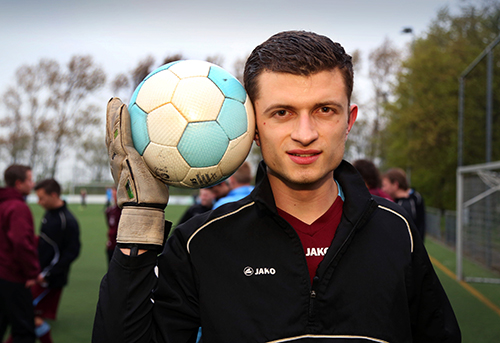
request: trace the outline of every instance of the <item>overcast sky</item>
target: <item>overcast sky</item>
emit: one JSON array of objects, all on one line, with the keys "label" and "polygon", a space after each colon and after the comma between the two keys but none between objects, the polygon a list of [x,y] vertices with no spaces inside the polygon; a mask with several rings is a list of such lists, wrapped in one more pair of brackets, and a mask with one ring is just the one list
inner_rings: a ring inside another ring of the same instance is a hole
[{"label": "overcast sky", "polygon": [[[225,57],[224,67],[231,71],[234,60],[248,55],[254,47],[279,31],[295,29],[314,31],[341,43],[347,51],[361,50],[366,71],[368,54],[382,43],[386,37],[403,49],[413,38],[400,32],[404,27],[411,26],[417,36],[423,35],[440,8],[447,6],[455,13],[463,0],[246,0],[138,0],[0,0],[0,48],[0,95],[13,83],[15,70],[23,64],[35,64],[42,58],[52,58],[65,65],[74,54],[91,54],[97,64],[103,68],[111,80],[117,73],[130,71],[142,59],[148,55],[155,57],[158,63],[168,54],[181,53],[187,58],[201,59],[218,54]],[[362,73],[356,77],[355,86],[360,97],[370,92]],[[103,107],[112,94],[106,89],[102,93]]]},{"label": "overcast sky", "polygon": [[43,57],[53,58],[65,64],[73,54],[91,54],[111,78],[118,73],[132,69],[138,61],[151,54],[160,62],[166,55],[179,52],[188,58],[203,59],[210,55],[220,54],[225,57],[225,67],[231,71],[234,59],[245,56],[256,46],[276,32],[293,29],[302,29],[323,34],[342,44],[349,53],[360,48],[365,64],[370,51],[379,46],[387,36],[402,48],[411,40],[411,35],[400,34],[403,27],[410,26],[417,35],[421,35],[436,16],[438,10],[444,6],[456,9],[462,0],[250,0],[246,1],[230,0],[119,0],[42,0],[0,0],[0,15],[1,35],[0,92],[5,91],[6,85],[13,83],[15,69],[24,63],[33,64]]}]

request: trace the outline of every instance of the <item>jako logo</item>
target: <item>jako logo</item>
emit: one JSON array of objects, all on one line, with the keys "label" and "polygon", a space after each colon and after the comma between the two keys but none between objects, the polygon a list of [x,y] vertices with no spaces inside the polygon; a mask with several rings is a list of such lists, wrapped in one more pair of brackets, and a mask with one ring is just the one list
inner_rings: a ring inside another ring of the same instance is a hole
[{"label": "jako logo", "polygon": [[245,276],[260,275],[274,275],[276,272],[277,271],[273,268],[257,268],[255,269],[249,266],[248,266],[244,268],[244,272],[243,270]]}]

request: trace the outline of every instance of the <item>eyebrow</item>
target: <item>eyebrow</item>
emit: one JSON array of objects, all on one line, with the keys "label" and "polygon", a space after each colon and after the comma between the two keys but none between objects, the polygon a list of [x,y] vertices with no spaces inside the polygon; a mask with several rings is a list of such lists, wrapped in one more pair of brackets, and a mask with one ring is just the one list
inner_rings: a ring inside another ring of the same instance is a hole
[{"label": "eyebrow", "polygon": [[[324,102],[316,103],[313,108],[330,107],[335,107],[342,111],[345,109],[344,105],[336,101],[326,101]],[[272,104],[266,108],[263,112],[268,113],[277,109],[290,109],[294,110],[295,108],[296,107],[290,105],[277,103],[276,104]]]}]

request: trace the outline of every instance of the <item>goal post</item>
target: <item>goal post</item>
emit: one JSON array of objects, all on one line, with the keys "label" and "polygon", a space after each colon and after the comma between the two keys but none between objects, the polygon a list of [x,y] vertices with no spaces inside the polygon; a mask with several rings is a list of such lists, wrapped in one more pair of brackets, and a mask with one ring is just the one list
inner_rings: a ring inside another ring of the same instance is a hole
[{"label": "goal post", "polygon": [[469,282],[500,283],[500,278],[474,274],[478,271],[464,268],[464,256],[492,271],[500,272],[500,161],[481,164],[457,167],[457,189],[456,268],[457,279]]}]

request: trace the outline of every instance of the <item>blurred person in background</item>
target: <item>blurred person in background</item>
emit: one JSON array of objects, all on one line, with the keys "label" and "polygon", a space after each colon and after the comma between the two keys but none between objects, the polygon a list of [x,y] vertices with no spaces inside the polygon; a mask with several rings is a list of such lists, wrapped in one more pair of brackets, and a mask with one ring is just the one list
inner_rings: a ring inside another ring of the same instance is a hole
[{"label": "blurred person in background", "polygon": [[11,165],[5,170],[4,177],[6,188],[0,188],[0,339],[1,341],[9,325],[11,336],[8,341],[16,343],[30,343],[35,342],[35,335],[34,312],[31,293],[29,288],[35,283],[40,270],[34,229],[33,216],[25,200],[33,188],[32,173],[30,166],[18,165]]},{"label": "blurred person in background", "polygon": [[214,200],[215,199],[215,195],[211,190],[206,188],[201,188],[203,189],[199,189],[199,193],[195,203],[186,210],[183,215],[179,221],[177,225],[185,222],[196,215],[203,213],[212,209]]},{"label": "blurred person in background", "polygon": [[420,193],[411,188],[410,188],[406,173],[400,168],[392,168],[383,174],[382,179],[382,189],[393,198],[395,202],[404,208],[413,220],[418,230],[423,242],[425,237],[426,229],[425,207],[424,200]]},{"label": "blurred person in background", "polygon": [[228,180],[224,180],[224,181],[213,186],[206,188],[209,189],[214,195],[214,201],[216,202],[220,199],[224,197],[230,192],[231,188]]},{"label": "blurred person in background", "polygon": [[362,177],[370,193],[373,195],[379,196],[392,201],[394,200],[385,192],[381,189],[382,183],[380,173],[378,169],[372,161],[364,159],[360,159],[353,162],[353,166],[355,167]]},{"label": "blurred person in background", "polygon": [[111,259],[112,255],[117,243],[116,241],[119,219],[121,215],[121,208],[117,205],[116,196],[116,187],[108,188],[111,194],[109,204],[105,210],[105,214],[108,231],[107,230],[108,239],[106,243],[106,252],[108,260],[108,264]]},{"label": "blurred person in background", "polygon": [[35,189],[38,199],[38,204],[43,207],[46,211],[42,221],[38,243],[38,249],[41,271],[37,279],[37,284],[33,286],[32,291],[35,308],[35,323],[37,336],[42,343],[52,343],[50,325],[44,320],[49,319],[56,320],[57,311],[63,287],[67,285],[71,265],[80,254],[80,232],[77,220],[67,207],[66,203],[61,197],[61,187],[55,179],[46,179],[36,184]]},{"label": "blurred person in background", "polygon": [[226,196],[222,197],[216,201],[213,207],[214,209],[220,206],[229,202],[233,202],[241,199],[245,197],[251,193],[254,188],[251,184],[253,178],[249,162],[245,161],[228,180],[230,190]]}]

